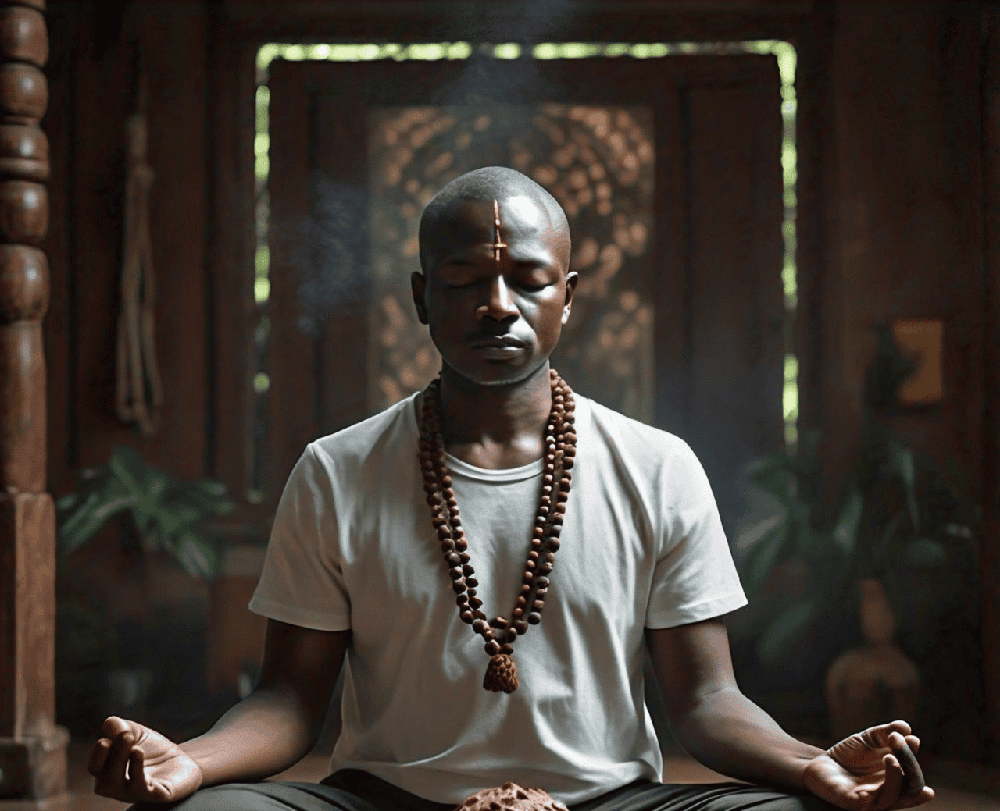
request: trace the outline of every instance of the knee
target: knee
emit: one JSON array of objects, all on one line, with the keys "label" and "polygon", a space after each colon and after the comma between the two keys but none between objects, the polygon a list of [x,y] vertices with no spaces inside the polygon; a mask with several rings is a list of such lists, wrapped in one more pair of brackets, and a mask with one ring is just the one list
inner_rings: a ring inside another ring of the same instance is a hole
[{"label": "knee", "polygon": [[186,798],[175,803],[142,803],[131,806],[127,811],[254,811],[265,808],[261,803],[261,797],[252,785],[230,784],[204,788]]}]

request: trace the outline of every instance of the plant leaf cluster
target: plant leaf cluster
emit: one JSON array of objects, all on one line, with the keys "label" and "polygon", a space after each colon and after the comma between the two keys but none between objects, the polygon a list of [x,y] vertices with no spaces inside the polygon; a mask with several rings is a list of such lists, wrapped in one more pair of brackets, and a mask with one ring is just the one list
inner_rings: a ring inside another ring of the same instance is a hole
[{"label": "plant leaf cluster", "polygon": [[113,452],[107,464],[80,472],[77,489],[57,500],[58,537],[62,552],[68,553],[87,543],[111,519],[124,511],[130,515],[143,548],[152,551],[164,551],[172,555],[188,573],[195,577],[213,578],[218,572],[219,560],[216,544],[200,529],[209,518],[231,512],[236,505],[228,498],[225,484],[215,480],[181,482],[164,471],[149,464],[132,448],[120,445]]},{"label": "plant leaf cluster", "polygon": [[887,427],[885,417],[895,407],[897,386],[914,370],[912,364],[901,355],[886,327],[878,328],[879,349],[866,377],[865,411],[856,456],[831,508],[824,503],[824,478],[819,456],[820,432],[806,432],[794,453],[780,453],[754,460],[742,471],[741,480],[748,510],[738,523],[732,550],[750,601],[764,600],[790,561],[799,564],[806,580],[801,597],[780,601],[761,629],[757,644],[758,660],[772,665],[810,630],[815,630],[826,607],[848,598],[859,578],[876,577],[884,581],[891,598],[899,593],[897,573],[901,565],[922,566],[941,564],[975,543],[976,511],[957,494],[957,489],[927,460],[921,459]]}]

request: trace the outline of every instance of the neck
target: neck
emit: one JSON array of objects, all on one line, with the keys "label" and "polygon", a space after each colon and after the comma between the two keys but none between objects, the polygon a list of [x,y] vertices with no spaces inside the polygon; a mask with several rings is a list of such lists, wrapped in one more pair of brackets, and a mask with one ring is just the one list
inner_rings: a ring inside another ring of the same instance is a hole
[{"label": "neck", "polygon": [[542,457],[544,428],[552,407],[549,367],[547,362],[530,377],[514,384],[499,386],[482,386],[467,380],[445,365],[441,377],[441,405],[442,431],[448,452],[469,464],[488,469],[503,469],[527,464]]}]

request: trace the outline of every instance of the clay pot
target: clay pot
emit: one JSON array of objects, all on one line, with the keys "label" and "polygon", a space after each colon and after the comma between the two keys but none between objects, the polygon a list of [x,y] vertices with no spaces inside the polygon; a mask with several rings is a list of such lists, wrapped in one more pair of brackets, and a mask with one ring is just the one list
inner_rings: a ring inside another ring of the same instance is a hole
[{"label": "clay pot", "polygon": [[912,722],[916,713],[920,689],[920,677],[915,665],[892,641],[895,631],[895,617],[881,581],[873,578],[860,580],[860,622],[865,646],[848,650],[836,659],[827,674],[825,690],[832,737],[840,739],[870,726],[901,718]]}]

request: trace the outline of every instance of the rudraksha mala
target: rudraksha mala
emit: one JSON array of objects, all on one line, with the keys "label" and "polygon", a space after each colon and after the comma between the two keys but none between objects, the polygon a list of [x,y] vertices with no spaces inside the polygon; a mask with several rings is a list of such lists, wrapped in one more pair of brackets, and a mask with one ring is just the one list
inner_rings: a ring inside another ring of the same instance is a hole
[{"label": "rudraksha mala", "polygon": [[540,623],[566,509],[576,451],[576,433],[574,427],[575,402],[571,389],[554,370],[550,370],[552,407],[545,429],[545,451],[541,493],[519,592],[509,619],[501,615],[488,620],[477,592],[478,583],[472,564],[446,459],[445,445],[441,429],[440,400],[440,378],[432,381],[424,391],[420,423],[419,459],[427,500],[455,594],[460,618],[485,640],[485,652],[491,656],[482,686],[489,691],[511,693],[520,685],[513,656],[513,644],[518,636],[527,632],[529,625]]}]

